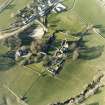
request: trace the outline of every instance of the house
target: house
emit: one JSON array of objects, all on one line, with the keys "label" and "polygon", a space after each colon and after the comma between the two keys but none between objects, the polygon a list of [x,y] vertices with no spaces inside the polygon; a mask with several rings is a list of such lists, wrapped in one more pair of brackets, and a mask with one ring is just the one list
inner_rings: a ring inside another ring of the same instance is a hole
[{"label": "house", "polygon": [[19,57],[28,57],[26,56],[30,55],[30,51],[24,46],[23,46],[15,52],[15,57],[16,61]]},{"label": "house", "polygon": [[69,45],[66,39],[62,41],[61,46],[63,48],[61,48],[63,52],[67,52],[69,48]]},{"label": "house", "polygon": [[52,12],[56,13],[65,11],[66,9],[66,8],[63,4],[59,3],[53,8]]},{"label": "house", "polygon": [[48,39],[47,43],[50,44],[52,44],[56,39],[56,37],[54,33],[53,35],[51,35]]},{"label": "house", "polygon": [[48,3],[50,6],[59,2],[61,2],[61,0],[48,0]]},{"label": "house", "polygon": [[41,3],[43,2],[39,1],[39,5],[38,8],[39,14],[40,16],[44,16],[49,10],[50,12],[50,8],[52,12],[55,13],[61,12],[67,9],[66,8],[63,4],[59,3],[63,0],[48,0],[47,4],[45,3]]}]

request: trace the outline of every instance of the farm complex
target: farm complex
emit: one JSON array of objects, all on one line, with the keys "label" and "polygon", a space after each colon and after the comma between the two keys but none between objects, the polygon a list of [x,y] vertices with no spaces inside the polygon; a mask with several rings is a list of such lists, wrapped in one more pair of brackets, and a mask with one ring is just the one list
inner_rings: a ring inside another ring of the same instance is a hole
[{"label": "farm complex", "polygon": [[105,0],[43,0],[0,0],[0,105],[105,105]]}]

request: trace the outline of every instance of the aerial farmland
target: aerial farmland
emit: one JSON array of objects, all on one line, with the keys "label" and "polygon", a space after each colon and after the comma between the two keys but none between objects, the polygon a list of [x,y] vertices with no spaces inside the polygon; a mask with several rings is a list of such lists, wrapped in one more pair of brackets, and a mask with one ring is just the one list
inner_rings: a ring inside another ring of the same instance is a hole
[{"label": "aerial farmland", "polygon": [[105,105],[105,57],[105,0],[0,0],[0,105]]}]

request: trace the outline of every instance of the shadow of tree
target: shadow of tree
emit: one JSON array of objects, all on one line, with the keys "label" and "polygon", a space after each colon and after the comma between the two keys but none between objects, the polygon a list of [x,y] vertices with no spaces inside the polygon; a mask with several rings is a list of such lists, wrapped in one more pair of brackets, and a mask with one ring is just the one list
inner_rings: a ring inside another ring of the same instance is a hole
[{"label": "shadow of tree", "polygon": [[99,103],[97,102],[95,102],[93,103],[87,105],[99,105]]},{"label": "shadow of tree", "polygon": [[98,25],[95,25],[92,27],[97,28],[102,28],[104,26],[100,24],[96,24]]},{"label": "shadow of tree", "polygon": [[101,28],[100,31],[102,34],[105,34],[105,28]]},{"label": "shadow of tree", "polygon": [[2,56],[0,56],[0,71],[4,70],[8,70],[9,69],[15,65],[15,61],[11,58]]},{"label": "shadow of tree", "polygon": [[10,4],[10,5],[5,8],[7,9],[12,9],[17,5],[13,4]]},{"label": "shadow of tree", "polygon": [[54,24],[52,24],[49,26],[53,28],[54,26],[54,28],[58,26]]},{"label": "shadow of tree", "polygon": [[[90,47],[92,48],[87,47],[85,43],[88,41],[86,40],[84,40],[85,35],[89,35],[87,33],[86,34],[87,30],[85,33],[81,33],[81,32],[77,35],[81,35],[80,36],[79,40],[78,40],[71,43],[75,43],[75,48],[73,49],[78,48],[79,48],[79,57],[80,59],[89,60],[97,58],[101,56],[104,48],[104,46],[100,46]],[[100,25],[96,27],[101,27],[101,25]]]},{"label": "shadow of tree", "polygon": [[[104,26],[100,24],[98,25],[94,25],[93,27],[97,29],[99,29],[99,30],[101,34],[105,34],[105,26]],[[104,36],[105,38],[105,35],[103,35]]]},{"label": "shadow of tree", "polygon": [[81,49],[80,54],[80,58],[82,59],[89,60],[94,59],[101,56],[103,51],[104,46],[95,46],[97,47],[87,48]]},{"label": "shadow of tree", "polygon": [[22,45],[30,45],[33,39],[31,36],[31,35],[33,32],[36,26],[34,25],[29,28],[25,30],[19,34],[19,37],[22,41]]},{"label": "shadow of tree", "polygon": [[59,21],[60,23],[60,19],[57,19],[53,20],[49,20],[50,25],[52,23],[54,24],[58,24]]},{"label": "shadow of tree", "polygon": [[75,33],[71,33],[71,35],[78,37],[76,36],[82,36],[91,35],[91,33],[89,32],[79,32]]}]

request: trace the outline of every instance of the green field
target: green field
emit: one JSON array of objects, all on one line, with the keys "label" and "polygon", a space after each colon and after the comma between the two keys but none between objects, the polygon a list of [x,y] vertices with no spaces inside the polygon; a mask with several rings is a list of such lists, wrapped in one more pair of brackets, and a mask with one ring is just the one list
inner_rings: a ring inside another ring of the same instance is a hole
[{"label": "green field", "polygon": [[[56,77],[52,77],[48,72],[46,76],[39,76],[38,72],[42,73],[45,69],[40,65],[42,64],[36,64],[30,65],[31,69],[23,67],[17,65],[10,68],[4,69],[0,71],[0,83],[4,83],[8,85],[18,96],[26,95],[28,97],[28,101],[29,105],[47,105],[50,103],[55,102],[59,100],[63,101],[67,98],[74,96],[78,94],[83,90],[84,86],[90,82],[93,78],[93,77],[97,72],[99,70],[105,70],[105,39],[101,36],[97,34],[93,33],[90,35],[85,36],[84,40],[86,41],[86,46],[89,48],[96,47],[100,47],[101,54],[98,56],[94,56],[97,52],[93,50],[88,54],[92,55],[92,57],[88,59],[80,59],[76,61],[72,61],[72,59],[68,59],[63,69],[60,74]],[[51,15],[49,18],[49,24],[56,24],[57,26],[50,29],[52,30],[58,28],[64,28],[71,31],[72,32],[77,32],[82,31],[85,25],[86,24],[103,25],[104,27],[105,22],[104,18],[105,16],[104,9],[103,11],[96,2],[98,0],[76,0],[75,5],[75,6],[72,10],[56,15]],[[10,13],[14,12],[19,9],[25,6],[29,0],[15,0],[11,10],[11,6],[8,10],[7,8],[1,15],[0,13],[0,27],[5,26],[10,23],[11,19],[10,18]],[[105,105],[105,88],[103,88],[101,92],[89,98],[84,102],[90,105]],[[65,0],[65,4],[72,7],[73,0]],[[0,54],[2,54],[6,52],[7,48],[0,46]],[[69,40],[74,40],[74,36],[72,38],[70,34],[68,37]],[[3,86],[2,85],[1,93],[5,93],[2,90],[4,90]],[[58,35],[60,39],[62,35]]]},{"label": "green field", "polygon": [[[30,0],[15,0],[9,5],[10,6],[6,8],[0,15],[0,27],[5,27],[9,26],[9,25],[12,21],[11,14],[15,14],[17,11],[18,10],[23,8],[28,4]],[[3,0],[1,0],[1,1],[2,1]]]},{"label": "green field", "polygon": [[2,4],[4,0],[0,0],[0,4]]}]

